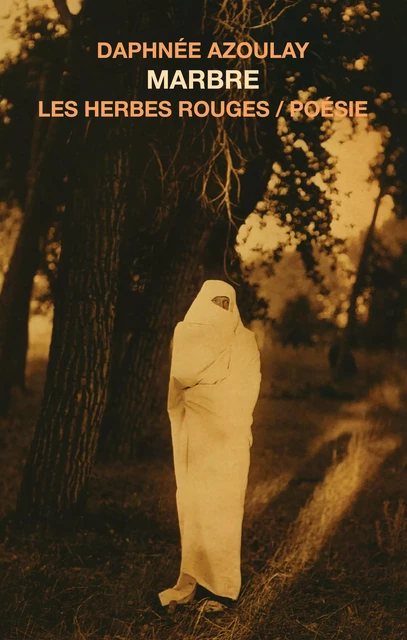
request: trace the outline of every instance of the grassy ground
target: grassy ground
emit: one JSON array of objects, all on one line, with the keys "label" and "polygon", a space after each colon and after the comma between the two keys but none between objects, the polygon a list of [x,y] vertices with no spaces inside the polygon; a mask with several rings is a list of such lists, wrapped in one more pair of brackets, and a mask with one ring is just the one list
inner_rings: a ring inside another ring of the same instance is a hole
[{"label": "grassy ground", "polygon": [[[88,514],[78,531],[49,539],[37,533],[23,538],[3,527],[0,549],[0,640],[48,640],[193,639],[244,640],[259,638],[278,640],[326,639],[393,640],[407,638],[407,467],[406,424],[407,376],[401,367],[402,357],[359,354],[360,373],[358,380],[342,390],[340,397],[331,397],[325,351],[275,347],[264,352],[262,393],[256,411],[250,480],[244,529],[242,567],[244,588],[237,607],[217,619],[207,615],[200,601],[168,616],[158,605],[156,593],[175,581],[179,564],[179,544],[175,510],[174,485],[167,430],[157,454],[136,465],[97,466],[92,479]],[[39,339],[30,355],[29,382],[31,394],[14,398],[13,419],[0,425],[0,518],[11,514],[40,399],[45,372],[44,350]]]}]

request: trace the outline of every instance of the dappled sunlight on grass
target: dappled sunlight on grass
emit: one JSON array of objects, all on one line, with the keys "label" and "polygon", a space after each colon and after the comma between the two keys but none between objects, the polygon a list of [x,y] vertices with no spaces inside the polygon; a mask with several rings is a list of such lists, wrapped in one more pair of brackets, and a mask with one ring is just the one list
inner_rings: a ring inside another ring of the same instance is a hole
[{"label": "dappled sunlight on grass", "polygon": [[295,475],[295,471],[293,468],[292,470],[284,471],[279,475],[275,477],[256,484],[251,491],[250,497],[247,502],[247,506],[248,516],[250,520],[254,520],[260,516],[262,512],[270,503],[274,499],[286,489]]},{"label": "dappled sunlight on grass", "polygon": [[363,402],[359,403],[347,403],[340,408],[339,415],[335,417],[331,416],[327,418],[323,421],[323,428],[319,434],[311,441],[308,447],[307,454],[309,458],[313,457],[325,445],[336,440],[345,435],[355,436],[369,432],[372,428],[367,416],[368,405]]},{"label": "dappled sunlight on grass", "polygon": [[289,484],[296,476],[304,465],[313,459],[326,445],[337,440],[344,435],[354,436],[371,431],[371,424],[367,418],[368,403],[361,402],[359,403],[347,403],[339,409],[339,415],[335,418],[331,415],[320,417],[321,425],[318,433],[307,442],[303,457],[293,459],[289,469],[284,470],[278,475],[259,482],[252,489],[248,503],[248,508],[251,519],[259,517],[262,512],[268,505],[272,501],[287,488]]},{"label": "dappled sunlight on grass", "polygon": [[[277,568],[292,580],[302,570],[317,559],[321,550],[351,507],[362,489],[375,475],[384,461],[400,444],[400,439],[394,435],[385,435],[378,437],[368,433],[354,436],[350,440],[346,457],[341,461],[333,464],[328,470],[322,483],[317,486],[308,502],[301,511],[279,555],[271,563],[270,570]],[[266,580],[270,584],[270,576]]]},{"label": "dappled sunlight on grass", "polygon": [[[189,622],[184,621],[168,638],[215,638],[219,640],[248,640],[254,638],[263,638],[272,623],[270,616],[276,616],[274,607],[281,606],[285,593],[289,593],[297,582],[317,563],[323,551],[353,508],[360,495],[367,492],[380,472],[380,468],[386,460],[402,443],[401,437],[389,431],[389,423],[372,418],[372,414],[383,401],[398,394],[394,389],[390,393],[387,385],[376,385],[365,401],[344,404],[335,418],[331,416],[326,418],[318,435],[308,442],[306,457],[295,466],[257,484],[252,491],[248,505],[249,523],[260,523],[259,517],[268,504],[287,488],[305,462],[313,458],[328,442],[334,442],[345,434],[350,435],[345,453],[335,455],[321,482],[316,485],[312,493],[289,528],[287,535],[276,551],[265,565],[260,576],[255,576],[245,585],[240,602],[239,612],[230,612],[222,621],[222,627],[216,630],[213,623],[192,609],[188,615]],[[341,615],[342,606],[303,628],[315,634],[327,615]],[[344,620],[348,626],[357,623]],[[395,402],[390,402],[391,406],[396,407]],[[354,616],[351,609],[349,614],[345,615]]]},{"label": "dappled sunlight on grass", "polygon": [[[325,349],[283,347],[278,344],[266,344],[263,370],[262,403],[270,392],[275,397],[269,417],[260,405],[259,422],[270,423],[271,449],[267,451],[268,464],[262,463],[262,477],[259,468],[255,474],[256,480],[253,486],[249,486],[247,508],[249,521],[259,518],[268,505],[284,491],[304,467],[328,445],[335,442],[343,436],[355,436],[369,433],[372,429],[372,420],[377,413],[404,411],[407,399],[407,375],[403,368],[402,354],[395,354],[390,363],[387,354],[362,352],[358,355],[361,365],[361,371],[357,382],[347,385],[356,392],[353,401],[324,400],[315,396],[314,387],[330,379]],[[291,431],[291,457],[286,456],[285,468],[278,466],[272,451],[278,449],[281,441],[274,442],[272,432],[277,427],[279,433],[286,428],[287,421],[293,424],[302,420],[305,424],[301,432]],[[279,398],[282,387],[293,396],[286,404]],[[314,423],[314,431],[305,432],[307,426],[303,420]],[[302,451],[297,450],[296,444],[299,439],[303,440]],[[308,399],[302,395],[296,395],[308,387]],[[288,417],[283,412],[292,411]],[[254,468],[259,463],[254,459]],[[267,366],[268,358],[272,364]]]},{"label": "dappled sunlight on grass", "polygon": [[[179,534],[176,516],[175,489],[167,423],[163,419],[161,440],[155,441],[156,456],[133,464],[96,465],[91,479],[88,512],[81,530],[59,540],[26,539],[6,541],[0,545],[0,567],[5,569],[0,582],[0,637],[4,611],[14,635],[28,640],[135,640],[247,640],[269,638],[330,638],[364,640],[367,636],[398,640],[404,637],[392,630],[393,601],[405,584],[405,576],[393,560],[405,545],[404,516],[398,500],[405,497],[402,486],[405,474],[398,464],[406,450],[396,451],[403,435],[407,380],[400,358],[387,359],[381,354],[364,354],[360,386],[363,392],[352,401],[319,397],[316,388],[330,377],[325,350],[275,348],[274,361],[264,357],[263,393],[256,410],[250,484],[247,496],[242,566],[244,588],[237,607],[214,619],[208,616],[197,601],[170,616],[158,605],[156,594],[177,575],[179,564]],[[40,317],[32,319],[28,373],[28,393],[14,395],[13,414],[8,424],[3,426],[4,448],[0,447],[0,507],[2,515],[11,514],[39,405],[46,368],[51,324]],[[364,556],[363,576],[352,573],[355,557]],[[384,615],[391,631],[376,635]],[[391,500],[386,519],[382,501]],[[374,581],[383,574],[381,593]],[[346,605],[356,597],[358,610]],[[373,586],[365,598],[365,584]]]},{"label": "dappled sunlight on grass", "polygon": [[334,462],[328,470],[322,482],[316,486],[311,496],[292,525],[284,542],[267,564],[263,575],[245,587],[241,605],[245,612],[244,619],[229,621],[220,635],[212,636],[224,640],[259,638],[264,637],[265,624],[275,603],[300,575],[316,562],[322,550],[352,507],[361,492],[377,473],[385,460],[400,444],[400,439],[393,434],[380,434],[373,432],[354,434],[348,444],[347,454],[342,460]]}]

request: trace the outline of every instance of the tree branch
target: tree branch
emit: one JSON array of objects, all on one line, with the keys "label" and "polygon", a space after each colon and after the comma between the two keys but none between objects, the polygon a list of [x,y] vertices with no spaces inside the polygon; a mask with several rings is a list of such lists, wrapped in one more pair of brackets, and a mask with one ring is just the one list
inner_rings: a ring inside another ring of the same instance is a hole
[{"label": "tree branch", "polygon": [[54,4],[56,9],[63,24],[69,32],[72,28],[73,24],[73,18],[71,13],[67,5],[67,0],[54,0]]}]

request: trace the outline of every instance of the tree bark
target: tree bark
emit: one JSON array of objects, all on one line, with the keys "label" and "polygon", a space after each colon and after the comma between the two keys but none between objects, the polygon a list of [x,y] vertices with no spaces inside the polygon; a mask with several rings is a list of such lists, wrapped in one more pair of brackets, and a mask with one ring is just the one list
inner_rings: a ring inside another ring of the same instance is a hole
[{"label": "tree bark", "polygon": [[[12,387],[17,384],[25,388],[25,371],[28,342],[28,328],[29,312],[33,280],[39,266],[41,237],[45,233],[48,222],[43,213],[39,196],[39,190],[43,181],[45,167],[57,137],[57,119],[50,119],[43,142],[40,135],[44,135],[42,120],[37,116],[34,127],[31,154],[30,171],[28,177],[28,186],[24,210],[24,219],[4,281],[0,297],[0,416],[7,417],[10,404]],[[45,97],[47,72],[44,71],[40,79],[39,98]]]},{"label": "tree bark", "polygon": [[366,279],[368,264],[368,260],[370,252],[380,205],[385,192],[384,187],[381,187],[375,203],[375,207],[370,225],[366,235],[359,261],[356,277],[351,293],[349,303],[347,324],[343,331],[339,347],[338,357],[334,372],[334,378],[338,380],[342,379],[344,373],[344,366],[347,355],[350,351],[353,338],[357,322],[357,298],[361,295]]},{"label": "tree bark", "polygon": [[[155,440],[159,432],[157,425],[162,419],[166,404],[170,354],[169,347],[175,324],[182,319],[205,277],[218,278],[226,277],[224,270],[224,256],[229,237],[229,249],[233,248],[236,234],[233,228],[228,230],[227,222],[222,223],[213,213],[202,210],[193,195],[184,199],[171,218],[171,227],[163,247],[155,247],[152,260],[153,268],[143,297],[145,301],[139,315],[141,322],[135,326],[124,358],[112,382],[107,410],[103,420],[98,454],[102,460],[131,459],[141,454],[140,445],[142,441],[144,451],[149,440]],[[270,162],[265,156],[258,157],[249,165],[242,181],[241,206],[238,213],[242,221],[252,211],[265,189],[269,178]]]},{"label": "tree bark", "polygon": [[183,316],[202,282],[202,272],[199,268],[201,264],[203,251],[211,232],[213,221],[199,210],[192,216],[190,207],[185,205],[186,213],[178,219],[171,232],[164,253],[156,263],[149,287],[141,325],[137,327],[129,342],[126,354],[117,379],[113,381],[110,393],[110,403],[104,419],[104,425],[99,450],[102,459],[132,459],[139,453],[138,444],[140,439],[157,436],[157,430],[152,426],[160,417],[166,401],[167,383],[163,370],[169,363],[169,347],[172,333],[176,324]]},{"label": "tree bark", "polygon": [[[87,483],[93,462],[100,425],[106,402],[111,361],[112,340],[117,296],[121,228],[123,223],[126,173],[123,136],[116,135],[113,126],[109,137],[94,123],[94,136],[84,133],[84,147],[78,156],[82,162],[74,179],[77,186],[74,193],[71,211],[67,211],[64,222],[56,304],[49,363],[43,401],[32,444],[26,464],[18,501],[17,515],[21,519],[47,523],[80,514],[85,505]],[[103,154],[100,145],[106,150]]]},{"label": "tree bark", "polygon": [[32,205],[29,204],[4,282],[0,298],[0,416],[7,417],[9,408],[12,388],[17,383],[24,389],[25,383],[25,368],[28,343],[28,320],[33,280],[38,268],[40,259],[40,242],[44,227],[44,223],[39,214],[32,211]]}]

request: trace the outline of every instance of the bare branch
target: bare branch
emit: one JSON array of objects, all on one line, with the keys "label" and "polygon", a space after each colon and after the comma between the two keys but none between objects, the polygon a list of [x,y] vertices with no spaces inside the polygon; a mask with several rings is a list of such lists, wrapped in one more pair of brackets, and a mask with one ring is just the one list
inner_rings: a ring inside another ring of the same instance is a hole
[{"label": "bare branch", "polygon": [[68,31],[71,31],[73,24],[73,18],[71,13],[67,5],[66,0],[54,0],[54,4],[57,11],[59,15],[61,21]]}]

